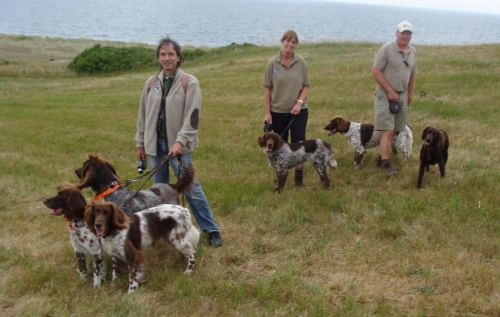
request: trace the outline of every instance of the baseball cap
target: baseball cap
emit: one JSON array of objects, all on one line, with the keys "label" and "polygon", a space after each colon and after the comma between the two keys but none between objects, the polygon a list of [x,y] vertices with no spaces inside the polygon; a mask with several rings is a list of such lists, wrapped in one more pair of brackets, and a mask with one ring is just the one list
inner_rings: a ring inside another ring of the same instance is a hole
[{"label": "baseball cap", "polygon": [[406,31],[410,31],[408,32],[413,33],[413,27],[411,23],[407,21],[402,21],[402,22],[398,24],[397,31],[399,31],[401,33]]}]

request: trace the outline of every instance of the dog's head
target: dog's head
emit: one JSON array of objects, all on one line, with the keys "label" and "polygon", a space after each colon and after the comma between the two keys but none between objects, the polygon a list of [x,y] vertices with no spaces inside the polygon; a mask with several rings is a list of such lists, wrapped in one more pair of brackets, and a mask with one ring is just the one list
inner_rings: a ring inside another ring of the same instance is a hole
[{"label": "dog's head", "polygon": [[43,204],[51,210],[50,214],[55,216],[59,216],[64,214],[66,218],[73,221],[78,220],[84,220],[84,213],[87,205],[86,202],[85,197],[81,194],[80,190],[75,187],[67,187],[60,190],[57,195],[43,200]]},{"label": "dog's head", "polygon": [[91,206],[85,211],[85,219],[90,230],[98,237],[105,237],[116,230],[128,229],[128,225],[131,220],[116,204],[100,200],[92,202]]},{"label": "dog's head", "polygon": [[346,132],[349,128],[349,122],[345,120],[340,116],[334,116],[330,121],[328,125],[323,128],[328,131],[329,131],[328,136],[335,134],[337,132]]},{"label": "dog's head", "polygon": [[444,144],[446,140],[446,134],[443,130],[430,126],[428,126],[422,131],[421,136],[422,140],[424,141],[424,145],[428,147],[433,147],[437,145],[437,146],[442,147]]},{"label": "dog's head", "polygon": [[77,169],[74,171],[77,176],[80,180],[80,182],[77,186],[80,190],[87,187],[104,186],[108,185],[113,181],[117,181],[118,179],[116,170],[110,163],[103,159],[97,156],[89,155],[88,160],[84,162],[82,167]]},{"label": "dog's head", "polygon": [[285,142],[284,141],[280,136],[280,135],[274,132],[267,132],[258,137],[258,143],[261,148],[263,148],[263,152],[267,154],[273,153],[273,152],[281,149]]}]

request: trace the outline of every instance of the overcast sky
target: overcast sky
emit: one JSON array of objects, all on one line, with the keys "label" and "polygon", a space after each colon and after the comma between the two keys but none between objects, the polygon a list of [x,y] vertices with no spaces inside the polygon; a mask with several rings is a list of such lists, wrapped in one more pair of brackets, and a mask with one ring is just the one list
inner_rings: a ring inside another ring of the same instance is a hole
[{"label": "overcast sky", "polygon": [[472,12],[477,12],[498,14],[500,19],[500,0],[403,0],[405,1],[397,0],[326,0],[325,1],[374,4],[381,5],[402,6],[437,9],[454,10]]}]

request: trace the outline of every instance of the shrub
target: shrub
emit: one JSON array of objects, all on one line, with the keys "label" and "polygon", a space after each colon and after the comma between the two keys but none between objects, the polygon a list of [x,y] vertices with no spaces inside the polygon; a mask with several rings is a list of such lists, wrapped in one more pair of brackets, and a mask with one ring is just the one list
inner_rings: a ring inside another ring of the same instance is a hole
[{"label": "shrub", "polygon": [[206,51],[203,50],[198,48],[199,49],[189,50],[183,50],[182,53],[183,60],[193,60],[202,56],[206,54]]},{"label": "shrub", "polygon": [[134,47],[121,48],[110,46],[103,46],[97,44],[92,47],[85,50],[73,59],[73,60],[68,66],[68,68],[80,74],[85,73],[93,74],[98,73],[106,73],[120,71],[127,71],[143,69],[157,66],[158,62],[157,62],[155,50],[150,48]]}]

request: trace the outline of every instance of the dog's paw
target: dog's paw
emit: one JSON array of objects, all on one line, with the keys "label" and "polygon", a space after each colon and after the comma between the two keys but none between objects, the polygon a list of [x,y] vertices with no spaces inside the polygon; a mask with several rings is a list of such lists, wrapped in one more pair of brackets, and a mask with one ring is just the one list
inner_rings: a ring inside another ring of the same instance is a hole
[{"label": "dog's paw", "polygon": [[88,275],[87,276],[87,272],[81,272],[81,271],[77,269],[78,270],[76,270],[79,275],[81,280],[83,281],[87,279]]}]

